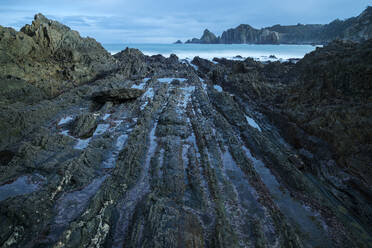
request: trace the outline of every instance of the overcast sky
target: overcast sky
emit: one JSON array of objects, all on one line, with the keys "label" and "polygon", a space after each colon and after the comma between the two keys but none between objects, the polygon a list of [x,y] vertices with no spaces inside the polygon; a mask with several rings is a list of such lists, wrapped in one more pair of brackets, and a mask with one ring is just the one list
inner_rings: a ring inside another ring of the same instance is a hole
[{"label": "overcast sky", "polygon": [[328,23],[336,18],[343,19],[358,15],[368,6],[372,4],[371,0],[234,0],[143,0],[32,0],[0,0],[0,25],[13,27],[17,29],[32,21],[34,14],[41,12],[49,18],[57,20],[77,31],[82,35],[92,37],[103,43],[170,43],[179,39],[184,40],[195,37],[200,37],[205,27],[219,36],[225,30],[236,26],[242,23],[249,24],[257,28],[279,24],[295,24]]}]

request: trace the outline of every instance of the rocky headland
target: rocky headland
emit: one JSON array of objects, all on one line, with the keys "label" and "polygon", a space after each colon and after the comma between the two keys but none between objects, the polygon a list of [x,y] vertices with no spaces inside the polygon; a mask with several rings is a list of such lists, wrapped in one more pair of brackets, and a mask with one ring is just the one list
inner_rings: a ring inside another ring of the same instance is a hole
[{"label": "rocky headland", "polygon": [[332,41],[337,39],[344,40],[350,40],[356,42],[364,41],[372,38],[372,7],[370,6],[358,16],[343,20],[338,19],[328,24],[323,25],[319,24],[309,24],[305,25],[301,24],[285,26],[279,25],[258,29],[246,24],[242,24],[235,28],[229,29],[223,32],[221,36],[218,37],[207,29],[204,32],[200,39],[194,38],[185,42],[186,43],[211,44],[327,44]]},{"label": "rocky headland", "polygon": [[[222,59],[207,60],[196,57],[191,61],[181,60],[174,54],[167,58],[160,55],[146,56],[136,49],[127,49],[112,56],[93,39],[80,37],[79,33],[38,13],[31,25],[27,25],[18,32],[10,28],[0,28],[0,247],[348,247],[372,247],[372,117],[372,40],[355,42],[336,41],[307,55],[297,63],[259,62],[249,58],[241,61]],[[207,32],[205,39],[212,41],[217,38]]]}]

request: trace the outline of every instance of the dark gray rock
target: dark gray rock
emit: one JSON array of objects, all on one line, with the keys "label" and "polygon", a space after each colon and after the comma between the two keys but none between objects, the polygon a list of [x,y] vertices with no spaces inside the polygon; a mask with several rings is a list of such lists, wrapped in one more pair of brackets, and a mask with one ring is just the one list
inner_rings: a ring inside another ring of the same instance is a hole
[{"label": "dark gray rock", "polygon": [[206,28],[201,38],[201,42],[207,44],[214,44],[219,43],[219,41],[217,37],[211,32],[207,29]]},{"label": "dark gray rock", "polygon": [[137,49],[130,48],[126,48],[126,49],[114,55],[115,58],[119,61],[120,61],[121,66],[120,70],[127,78],[134,77],[144,77],[148,70],[148,65],[147,67],[145,56],[142,52]]},{"label": "dark gray rock", "polygon": [[[64,92],[68,92],[78,86],[90,83],[109,74],[118,68],[118,62],[97,42],[91,38],[81,38],[79,33],[55,21],[50,20],[41,14],[36,14],[31,25],[26,25],[18,32],[10,28],[0,27],[0,109],[0,149],[19,141],[27,134],[57,113],[63,105],[69,104],[64,101],[60,104],[53,103],[49,100],[54,99]],[[72,94],[68,96],[71,101],[79,100]],[[21,104],[22,102],[28,105]]]},{"label": "dark gray rock", "polygon": [[72,124],[71,133],[73,136],[81,138],[88,138],[92,136],[97,126],[98,121],[96,115],[92,113],[88,113],[90,114],[83,114],[77,117]]},{"label": "dark gray rock", "polygon": [[188,40],[184,43],[188,44],[193,43],[198,44],[202,43],[200,39],[196,38],[192,38],[194,39]]},{"label": "dark gray rock", "polygon": [[35,86],[44,92],[48,97],[53,97],[65,90],[89,82],[102,75],[113,70],[117,67],[115,59],[97,42],[93,39],[80,37],[79,33],[55,21],[49,20],[41,14],[38,14],[31,25],[26,25],[18,32],[12,29],[0,27],[0,49],[2,52],[0,56],[0,74],[7,77],[19,78]]},{"label": "dark gray rock", "polygon": [[138,89],[127,88],[124,88],[120,89],[114,89],[93,93],[92,98],[94,101],[102,104],[108,102],[121,103],[125,103],[123,102],[134,100],[141,96],[144,92],[144,90]]}]

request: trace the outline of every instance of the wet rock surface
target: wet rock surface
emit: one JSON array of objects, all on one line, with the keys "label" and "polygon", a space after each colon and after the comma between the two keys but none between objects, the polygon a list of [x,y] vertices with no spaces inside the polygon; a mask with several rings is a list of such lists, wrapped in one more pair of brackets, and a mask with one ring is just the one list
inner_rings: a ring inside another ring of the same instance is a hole
[{"label": "wet rock surface", "polygon": [[[370,150],[370,76],[371,42],[361,44],[335,43],[316,51],[297,63],[273,63],[263,64],[252,60],[238,61],[215,59],[213,63],[196,57],[192,62],[180,61],[174,54],[168,58],[160,56],[147,57],[137,50],[126,50],[108,59],[120,66],[115,70],[86,84],[77,85],[51,98],[31,94],[27,101],[35,101],[32,105],[14,98],[12,94],[0,106],[1,124],[9,134],[1,133],[0,188],[0,247],[371,247],[371,185],[368,167],[371,163]],[[32,92],[31,82],[23,81],[13,89],[25,87]],[[318,118],[349,130],[325,126]],[[353,118],[347,118],[332,109],[353,113]]]},{"label": "wet rock surface", "polygon": [[92,136],[94,132],[97,127],[97,121],[96,117],[97,117],[94,113],[91,113],[87,114],[83,114],[77,117],[72,125],[71,130],[71,134],[76,137],[83,138],[87,138]]}]

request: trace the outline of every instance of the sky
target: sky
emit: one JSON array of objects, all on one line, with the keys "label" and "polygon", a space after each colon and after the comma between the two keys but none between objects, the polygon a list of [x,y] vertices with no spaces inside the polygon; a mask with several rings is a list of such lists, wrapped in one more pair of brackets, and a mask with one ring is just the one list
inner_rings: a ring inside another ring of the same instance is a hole
[{"label": "sky", "polygon": [[195,37],[200,37],[205,27],[219,36],[226,29],[235,27],[243,23],[258,28],[270,26],[277,24],[287,25],[300,23],[305,24],[323,24],[328,23],[335,19],[344,19],[359,15],[368,5],[372,5],[372,0],[233,0],[126,0],[0,0],[0,25],[19,29],[26,24],[31,24],[34,14],[41,13],[51,19],[59,21],[77,31],[83,36],[92,37],[102,43],[171,43],[179,39],[183,41]]}]

